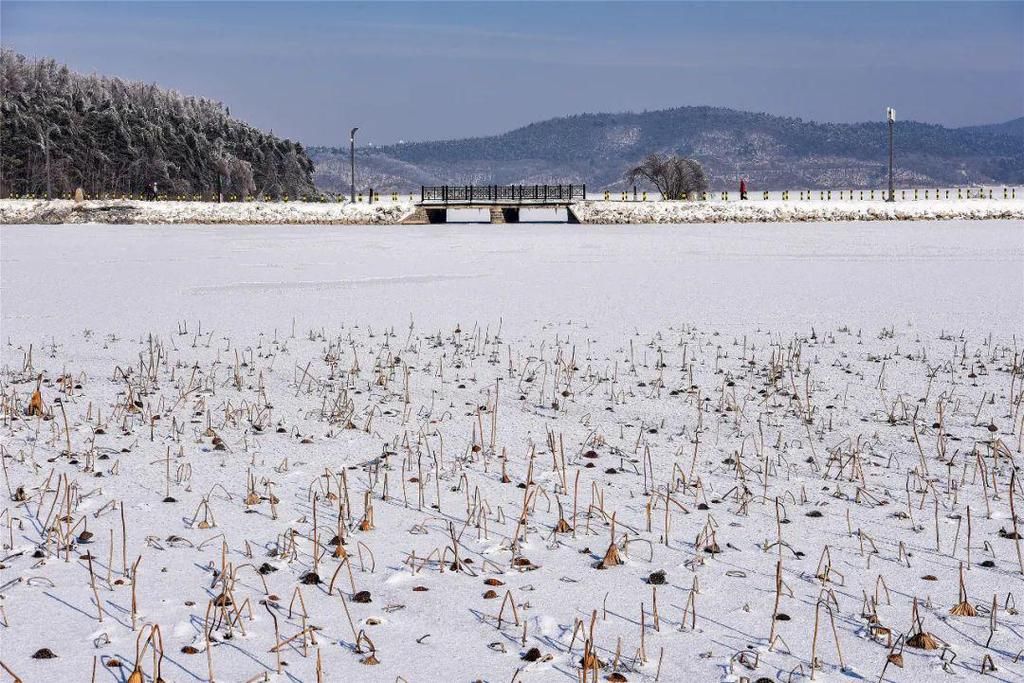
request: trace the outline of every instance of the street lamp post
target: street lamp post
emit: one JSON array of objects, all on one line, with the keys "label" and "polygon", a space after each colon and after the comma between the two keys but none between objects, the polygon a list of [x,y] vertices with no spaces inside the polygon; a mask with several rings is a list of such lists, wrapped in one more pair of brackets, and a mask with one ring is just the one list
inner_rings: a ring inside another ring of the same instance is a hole
[{"label": "street lamp post", "polygon": [[886,109],[889,131],[889,171],[888,194],[887,202],[895,202],[894,185],[894,162],[893,139],[893,135],[895,119],[895,110],[890,107]]},{"label": "street lamp post", "polygon": [[351,201],[354,203],[356,199],[355,192],[355,168],[354,147],[355,135],[358,130],[358,127],[353,127],[350,132],[350,155],[351,173],[350,177],[351,181]]}]

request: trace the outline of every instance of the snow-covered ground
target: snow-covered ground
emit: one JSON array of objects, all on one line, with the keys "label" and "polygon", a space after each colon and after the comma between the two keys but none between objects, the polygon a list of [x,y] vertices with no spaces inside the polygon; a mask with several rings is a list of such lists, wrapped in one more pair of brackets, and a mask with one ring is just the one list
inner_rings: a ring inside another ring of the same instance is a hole
[{"label": "snow-covered ground", "polygon": [[[1024,428],[1024,225],[1019,221],[815,224],[811,225],[302,227],[23,226],[0,228],[2,339],[0,383],[5,504],[0,523],[0,661],[26,681],[125,679],[138,663],[143,679],[247,681],[336,681],[578,681],[586,651],[596,654],[601,681],[792,681],[813,680],[880,680],[970,679],[991,663],[995,681],[1024,679],[1024,575],[1010,507],[1022,521],[1021,441]],[[159,625],[162,660],[146,645],[152,625]],[[923,629],[936,649],[901,644]],[[41,411],[31,407],[39,376]]]},{"label": "snow-covered ground", "polygon": [[238,224],[278,225],[283,224],[395,224],[413,210],[410,202],[351,203],[329,202],[230,202],[224,203],[179,201],[88,200],[77,204],[70,200],[42,200],[0,199],[0,224],[31,224],[104,223],[127,224]]},{"label": "snow-covered ground", "polygon": [[[589,200],[575,204],[573,210],[582,223],[593,224],[793,222],[875,221],[881,220],[1024,219],[1024,192],[1016,198],[968,199],[922,199],[887,203],[880,200],[852,199],[848,192],[844,199],[806,200],[756,197],[744,202],[732,198],[690,202]],[[79,204],[66,200],[0,200],[0,224],[63,224],[67,223],[160,224],[251,224],[255,225],[310,224],[330,225],[397,224],[414,210],[414,204],[404,199],[393,201],[389,198],[373,204],[325,202],[239,202],[231,203],[112,200],[89,200]],[[478,211],[474,220],[488,221],[487,211]],[[470,212],[453,205],[453,217],[460,212]]]},{"label": "snow-covered ground", "polygon": [[802,222],[991,219],[1024,219],[1024,199],[985,199],[900,201],[889,203],[881,200],[835,199],[823,201],[813,199],[805,201],[773,199],[767,200],[753,199],[745,202],[735,201],[650,202],[588,201],[575,205],[574,210],[581,222],[596,224],[781,222]]}]

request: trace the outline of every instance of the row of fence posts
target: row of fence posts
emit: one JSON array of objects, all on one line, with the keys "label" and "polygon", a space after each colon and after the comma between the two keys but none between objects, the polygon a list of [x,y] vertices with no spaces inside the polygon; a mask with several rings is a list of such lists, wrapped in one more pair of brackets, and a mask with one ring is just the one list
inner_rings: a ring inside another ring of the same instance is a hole
[{"label": "row of fence posts", "polygon": [[[101,193],[96,195],[84,194],[84,199],[113,200],[140,200],[217,202],[217,197],[198,194],[159,195],[151,196],[141,193]],[[901,200],[953,199],[952,189],[913,189],[899,191],[897,197]],[[887,199],[887,190],[838,190],[838,200],[866,200]],[[998,195],[993,188],[957,188],[955,199],[995,199]],[[279,200],[284,202],[295,201],[323,203],[344,202],[349,200],[348,196],[304,195],[294,198],[284,194]],[[802,201],[817,199],[821,201],[833,201],[833,190],[800,190],[796,196]],[[619,201],[648,201],[648,191],[638,192],[635,187],[632,192],[621,191]],[[224,197],[224,202],[252,202],[269,200],[251,196],[228,195]],[[702,201],[714,200],[717,195],[723,201],[729,201],[730,192],[723,191],[719,193],[702,192],[700,197]],[[370,188],[365,197],[366,204],[381,202],[382,194]],[[1002,199],[1016,199],[1016,188],[1003,187]],[[24,195],[10,194],[10,199],[45,199],[43,195],[28,194]],[[792,192],[787,190],[778,193],[782,201],[790,201]],[[394,191],[387,193],[393,203],[399,201],[400,193]],[[606,189],[603,194],[604,201],[611,201],[612,192]],[[73,200],[73,193],[65,193],[55,198]],[[361,192],[356,195],[356,203],[364,203],[364,196]],[[771,192],[762,191],[762,199],[768,202]],[[408,201],[415,202],[415,196],[410,192]]]},{"label": "row of fence posts", "polygon": [[[928,200],[933,198],[937,200],[953,200],[951,188],[943,190],[937,189],[911,190],[900,190],[897,196],[900,200]],[[888,191],[882,190],[858,190],[838,190],[838,200],[858,201],[882,199],[888,199]],[[997,199],[996,189],[988,188],[957,188],[955,199]],[[833,190],[801,191],[797,192],[800,201],[813,200],[816,196],[819,201],[833,201]],[[620,191],[619,202],[648,202],[648,194],[645,190],[639,196],[635,187],[630,198],[630,191]],[[714,200],[718,196],[721,201],[729,201],[729,190],[718,193],[701,192],[700,197],[702,201]],[[1016,188],[1003,187],[1002,196],[1003,200],[1016,199]],[[788,202],[791,198],[791,190],[776,192],[781,200]],[[603,194],[604,201],[612,201],[612,191],[605,190]],[[763,190],[761,199],[768,202],[771,193]]]}]

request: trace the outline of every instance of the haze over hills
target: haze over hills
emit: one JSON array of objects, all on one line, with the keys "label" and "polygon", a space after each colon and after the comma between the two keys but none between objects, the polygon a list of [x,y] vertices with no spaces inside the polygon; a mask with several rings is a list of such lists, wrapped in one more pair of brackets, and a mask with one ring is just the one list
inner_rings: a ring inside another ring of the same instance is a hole
[{"label": "haze over hills", "polygon": [[[424,184],[526,184],[558,182],[587,183],[592,190],[624,188],[624,170],[651,152],[673,152],[698,159],[707,169],[712,189],[733,189],[742,175],[756,189],[821,188],[880,188],[886,184],[888,132],[885,121],[849,124],[822,123],[723,108],[685,107],[639,113],[585,114],[545,120],[499,135],[464,139],[396,144],[356,150],[359,188],[414,190]],[[908,186],[1024,183],[1024,117],[1000,124],[955,128],[910,121],[897,121],[895,138],[898,184]],[[321,190],[344,191],[349,181],[348,148],[310,147],[308,151],[315,165],[314,181]]]}]

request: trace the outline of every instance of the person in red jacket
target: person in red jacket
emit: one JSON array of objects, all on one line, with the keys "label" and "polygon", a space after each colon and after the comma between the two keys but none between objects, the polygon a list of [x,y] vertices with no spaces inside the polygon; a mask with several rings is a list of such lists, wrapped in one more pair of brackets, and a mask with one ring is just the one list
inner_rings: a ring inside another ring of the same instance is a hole
[{"label": "person in red jacket", "polygon": [[745,178],[741,178],[740,183],[740,200],[747,200],[747,186]]}]

